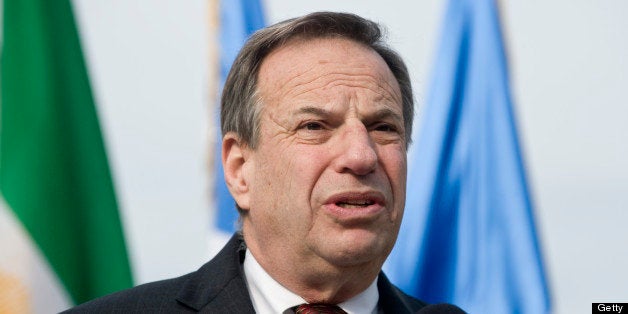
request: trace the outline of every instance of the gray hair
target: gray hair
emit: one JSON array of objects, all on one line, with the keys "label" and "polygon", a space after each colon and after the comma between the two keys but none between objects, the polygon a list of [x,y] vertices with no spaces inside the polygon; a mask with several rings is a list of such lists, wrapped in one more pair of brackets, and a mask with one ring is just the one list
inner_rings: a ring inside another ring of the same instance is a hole
[{"label": "gray hair", "polygon": [[274,50],[287,44],[291,39],[329,38],[336,37],[346,38],[365,45],[377,52],[384,60],[397,80],[402,96],[402,107],[406,139],[406,148],[411,142],[412,126],[414,115],[414,109],[412,89],[406,65],[398,54],[386,45],[382,37],[382,32],[378,24],[354,14],[330,12],[316,12],[297,18],[286,20],[255,32],[249,39],[240,51],[231,68],[223,89],[221,103],[221,130],[223,135],[229,132],[235,132],[243,143],[255,149],[257,145],[259,136],[261,104],[257,89],[259,69],[265,57]]}]

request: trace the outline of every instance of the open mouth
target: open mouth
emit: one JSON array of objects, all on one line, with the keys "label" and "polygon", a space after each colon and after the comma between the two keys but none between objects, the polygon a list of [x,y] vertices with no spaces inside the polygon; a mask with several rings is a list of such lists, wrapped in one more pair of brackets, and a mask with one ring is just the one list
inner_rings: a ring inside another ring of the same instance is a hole
[{"label": "open mouth", "polygon": [[374,204],[375,204],[375,202],[371,200],[352,200],[350,201],[340,201],[335,203],[336,205],[337,206],[348,209],[355,208],[362,208],[370,206]]},{"label": "open mouth", "polygon": [[338,221],[350,222],[363,221],[370,221],[376,219],[387,208],[385,198],[383,194],[377,191],[372,190],[370,191],[348,191],[340,192],[327,198],[324,203],[327,210]]}]

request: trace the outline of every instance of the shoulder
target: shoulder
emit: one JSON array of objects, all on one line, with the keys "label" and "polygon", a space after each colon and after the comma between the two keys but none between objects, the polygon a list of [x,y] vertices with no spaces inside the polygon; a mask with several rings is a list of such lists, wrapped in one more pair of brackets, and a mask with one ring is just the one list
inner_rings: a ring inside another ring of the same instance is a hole
[{"label": "shoulder", "polygon": [[107,312],[136,313],[143,312],[147,313],[158,312],[167,312],[191,310],[187,307],[176,300],[177,295],[181,290],[183,286],[192,274],[188,274],[181,277],[149,283],[137,286],[133,288],[121,291],[84,303],[63,313],[98,313]]},{"label": "shoulder", "polygon": [[378,280],[379,302],[380,308],[383,309],[384,313],[415,313],[428,304],[405,293],[391,283],[385,275],[384,273],[380,273]]},{"label": "shoulder", "polygon": [[240,235],[236,234],[225,246],[221,252],[195,272],[176,278],[149,283],[108,295],[80,305],[65,312],[66,313],[176,313],[202,311],[210,313],[225,313],[224,308],[231,309],[228,313],[252,313],[253,309],[245,282],[241,264],[243,260],[245,247]]}]

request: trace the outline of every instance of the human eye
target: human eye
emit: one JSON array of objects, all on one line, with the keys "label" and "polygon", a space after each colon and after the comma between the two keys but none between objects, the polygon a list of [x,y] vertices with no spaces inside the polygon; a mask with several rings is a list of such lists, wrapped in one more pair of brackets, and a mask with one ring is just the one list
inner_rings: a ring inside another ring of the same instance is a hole
[{"label": "human eye", "polygon": [[396,133],[398,132],[398,128],[394,125],[389,123],[379,123],[374,125],[373,130],[376,131],[381,132]]},{"label": "human eye", "polygon": [[329,137],[331,133],[331,130],[328,124],[323,121],[313,120],[303,121],[298,127],[297,132],[298,137],[305,143],[315,144],[325,142]]},{"label": "human eye", "polygon": [[371,135],[373,140],[378,143],[382,144],[389,143],[397,143],[403,141],[403,128],[393,123],[385,122],[380,122],[372,125],[370,129]]},{"label": "human eye", "polygon": [[307,121],[309,122],[302,123],[300,128],[303,129],[310,131],[324,130],[324,126],[321,122],[315,121]]}]

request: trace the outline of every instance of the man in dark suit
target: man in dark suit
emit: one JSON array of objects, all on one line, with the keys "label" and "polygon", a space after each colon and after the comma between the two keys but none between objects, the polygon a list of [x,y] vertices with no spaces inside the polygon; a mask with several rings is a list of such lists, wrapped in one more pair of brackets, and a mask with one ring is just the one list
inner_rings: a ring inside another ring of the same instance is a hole
[{"label": "man in dark suit", "polygon": [[413,99],[408,73],[402,59],[383,43],[378,25],[355,15],[321,12],[282,22],[259,31],[250,38],[233,64],[222,94],[222,160],[227,184],[240,212],[241,229],[214,259],[195,272],[178,278],[143,285],[89,302],[70,310],[78,312],[129,312],[286,313],[413,313],[424,307],[424,303],[403,293],[389,282],[380,269],[396,240],[405,205],[406,153],[412,131]]}]

